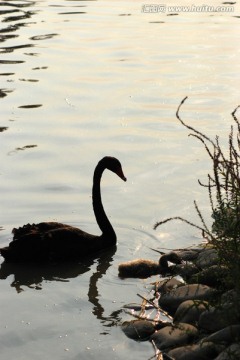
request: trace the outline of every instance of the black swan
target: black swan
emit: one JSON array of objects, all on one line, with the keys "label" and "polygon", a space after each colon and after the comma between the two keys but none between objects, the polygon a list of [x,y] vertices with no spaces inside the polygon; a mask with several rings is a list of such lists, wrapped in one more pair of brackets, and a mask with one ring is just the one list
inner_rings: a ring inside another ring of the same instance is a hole
[{"label": "black swan", "polygon": [[162,255],[159,260],[159,262],[151,261],[153,260],[138,259],[119,264],[118,268],[119,272],[118,276],[122,278],[145,278],[149,277],[153,275],[162,274],[164,275],[171,272],[173,267],[169,267],[168,262],[169,261],[175,264],[182,264],[182,259],[174,252],[170,252],[170,253]]},{"label": "black swan", "polygon": [[122,180],[126,181],[120,162],[116,158],[107,156],[100,160],[95,169],[93,179],[92,195],[93,209],[98,225],[102,232],[100,236],[90,234],[70,225],[54,222],[44,222],[37,224],[28,224],[12,230],[13,238],[8,247],[0,249],[0,252],[7,262],[34,262],[57,261],[62,261],[75,259],[79,259],[86,257],[116,244],[116,235],[112,226],[105,213],[101,199],[100,182],[104,170],[107,169],[117,174]]}]

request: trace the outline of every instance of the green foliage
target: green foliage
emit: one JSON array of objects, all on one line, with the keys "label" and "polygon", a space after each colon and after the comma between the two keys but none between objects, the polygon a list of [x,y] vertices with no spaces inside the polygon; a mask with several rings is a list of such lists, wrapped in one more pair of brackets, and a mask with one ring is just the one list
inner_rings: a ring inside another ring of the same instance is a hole
[{"label": "green foliage", "polygon": [[222,238],[237,239],[240,234],[240,208],[235,202],[231,201],[223,201],[222,203],[217,205],[217,206],[213,211],[212,217],[214,221],[212,225],[212,231],[214,235],[218,238]]}]

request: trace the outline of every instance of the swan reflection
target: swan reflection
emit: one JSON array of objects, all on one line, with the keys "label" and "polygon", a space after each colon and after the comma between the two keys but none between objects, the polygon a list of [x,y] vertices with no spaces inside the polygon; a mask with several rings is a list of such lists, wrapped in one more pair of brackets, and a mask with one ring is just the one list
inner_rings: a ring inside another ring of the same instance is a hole
[{"label": "swan reflection", "polygon": [[13,280],[10,285],[11,287],[15,289],[17,293],[21,293],[26,286],[28,289],[42,290],[44,286],[44,283],[55,282],[57,281],[62,282],[69,282],[73,279],[89,271],[92,265],[97,264],[96,271],[94,271],[89,280],[88,296],[88,300],[93,306],[93,314],[100,320],[105,323],[105,326],[112,326],[118,322],[118,315],[119,311],[114,312],[108,316],[104,316],[104,309],[99,301],[98,280],[102,278],[106,274],[112,263],[114,255],[116,251],[116,245],[100,253],[97,258],[89,258],[80,263],[75,262],[57,263],[53,264],[49,263],[43,264],[36,264],[12,263],[2,262],[0,269],[0,280],[4,280],[13,275]]},{"label": "swan reflection", "polygon": [[41,290],[43,286],[43,282],[56,281],[67,282],[71,279],[76,277],[90,270],[91,265],[93,265],[93,261],[87,260],[83,263],[79,264],[75,263],[49,264],[31,264],[18,263],[9,263],[3,262],[1,266],[0,273],[0,279],[6,279],[11,275],[15,276],[10,286],[16,289],[18,293],[24,291],[24,287],[32,288],[37,290]]}]

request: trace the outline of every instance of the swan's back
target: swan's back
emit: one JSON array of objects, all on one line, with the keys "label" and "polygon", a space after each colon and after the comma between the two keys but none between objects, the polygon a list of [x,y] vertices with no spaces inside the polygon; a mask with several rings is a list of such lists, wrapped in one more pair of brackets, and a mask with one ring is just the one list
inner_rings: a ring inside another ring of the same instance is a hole
[{"label": "swan's back", "polygon": [[64,224],[51,222],[29,225],[29,224],[17,229],[13,229],[14,239],[9,245],[9,246],[0,250],[2,255],[7,262],[38,262],[61,261],[68,261],[82,258],[95,253],[109,246],[108,241],[102,235],[100,236],[89,234],[77,228]]},{"label": "swan's back", "polygon": [[12,232],[13,234],[13,240],[16,240],[28,235],[37,233],[42,234],[47,232],[51,230],[68,227],[70,226],[68,225],[56,222],[42,222],[38,224],[27,224],[21,227],[17,228],[13,228]]}]

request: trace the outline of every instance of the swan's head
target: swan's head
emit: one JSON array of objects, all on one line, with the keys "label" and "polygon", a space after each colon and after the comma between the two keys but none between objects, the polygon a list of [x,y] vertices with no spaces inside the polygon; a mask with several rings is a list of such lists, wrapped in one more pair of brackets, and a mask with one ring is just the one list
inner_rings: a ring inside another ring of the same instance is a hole
[{"label": "swan's head", "polygon": [[104,167],[118,175],[123,181],[125,181],[127,180],[125,176],[124,175],[121,164],[119,160],[113,157],[107,156],[100,161],[103,163]]},{"label": "swan's head", "polygon": [[160,257],[159,261],[159,265],[163,267],[164,268],[168,268],[168,261],[169,261],[175,264],[182,264],[183,262],[179,255],[178,254],[174,252],[169,252],[171,253],[164,254]]}]

